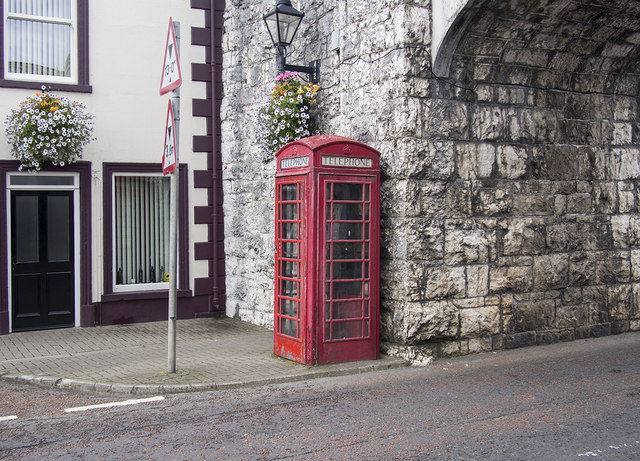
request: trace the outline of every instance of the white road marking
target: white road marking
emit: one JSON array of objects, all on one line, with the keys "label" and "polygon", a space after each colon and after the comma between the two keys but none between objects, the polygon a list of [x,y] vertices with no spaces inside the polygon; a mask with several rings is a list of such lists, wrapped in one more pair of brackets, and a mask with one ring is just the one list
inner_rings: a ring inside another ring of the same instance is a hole
[{"label": "white road marking", "polygon": [[158,396],[154,397],[139,399],[132,399],[124,401],[114,402],[99,404],[85,406],[79,407],[68,408],[64,410],[67,413],[85,411],[95,409],[110,408],[114,407],[132,405],[151,402],[164,400],[164,396]]},{"label": "white road marking", "polygon": [[0,422],[5,421],[13,420],[18,419],[18,416],[14,415],[9,415],[11,416],[4,416],[0,417]]}]

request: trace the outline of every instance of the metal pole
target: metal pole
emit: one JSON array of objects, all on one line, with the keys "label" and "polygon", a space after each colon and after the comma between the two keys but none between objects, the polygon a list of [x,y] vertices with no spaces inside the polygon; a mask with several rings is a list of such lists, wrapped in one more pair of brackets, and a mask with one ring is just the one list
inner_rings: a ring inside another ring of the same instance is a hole
[{"label": "metal pole", "polygon": [[[179,133],[180,111],[180,89],[179,87],[172,92],[172,107],[174,115],[175,142],[176,150],[175,154],[176,162],[176,169],[171,173],[170,180],[170,241],[169,248],[170,252],[169,273],[168,328],[168,373],[176,373],[176,326],[177,304],[177,232],[178,210],[179,166]],[[174,20],[173,24],[176,37],[176,44],[179,49],[180,43],[180,23]],[[179,50],[176,50],[177,55],[179,56]]]}]

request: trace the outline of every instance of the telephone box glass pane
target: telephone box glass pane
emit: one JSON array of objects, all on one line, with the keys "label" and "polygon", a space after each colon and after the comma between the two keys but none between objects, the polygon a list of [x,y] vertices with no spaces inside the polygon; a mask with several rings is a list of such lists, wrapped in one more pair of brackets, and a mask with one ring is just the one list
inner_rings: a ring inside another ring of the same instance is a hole
[{"label": "telephone box glass pane", "polygon": [[338,220],[361,221],[363,218],[363,209],[362,204],[338,203],[334,203],[333,208],[333,219]]},{"label": "telephone box glass pane", "polygon": [[333,252],[332,259],[336,260],[353,259],[362,259],[363,255],[363,245],[358,242],[357,244],[351,243],[333,243]]},{"label": "telephone box glass pane", "polygon": [[362,239],[363,231],[363,227],[361,223],[353,223],[333,222],[333,240],[358,240]]},{"label": "telephone box glass pane", "polygon": [[283,279],[281,282],[281,295],[292,298],[297,298],[298,292],[298,282],[290,280]]},{"label": "telephone box glass pane", "polygon": [[331,317],[334,319],[340,319],[361,318],[363,314],[362,301],[358,300],[353,301],[339,302],[334,302],[332,306],[332,313]]},{"label": "telephone box glass pane", "polygon": [[362,323],[361,319],[356,321],[346,321],[336,322],[333,324],[332,339],[346,339],[351,338],[362,337]]},{"label": "telephone box glass pane", "polygon": [[297,259],[299,256],[299,244],[296,242],[283,242],[282,247],[282,257],[284,258]]},{"label": "telephone box glass pane", "polygon": [[363,184],[339,183],[333,183],[333,200],[345,200],[362,201]]},{"label": "telephone box glass pane", "polygon": [[333,262],[333,267],[332,279],[358,279],[362,278],[363,271],[362,268],[362,262]]},{"label": "telephone box glass pane", "polygon": [[284,335],[296,338],[298,337],[298,321],[286,318],[281,318],[280,325],[280,333]]},{"label": "telephone box glass pane", "polygon": [[281,195],[280,197],[281,201],[295,201],[299,200],[298,193],[298,183],[292,184],[286,184],[281,186]]},{"label": "telephone box glass pane", "polygon": [[281,308],[281,315],[290,317],[297,318],[298,312],[298,302],[286,299],[282,301]]},{"label": "telephone box glass pane", "polygon": [[297,220],[298,218],[298,204],[296,203],[291,203],[287,204],[283,204],[282,206],[282,210],[281,219],[284,220]]},{"label": "telephone box glass pane", "polygon": [[281,238],[284,239],[296,240],[299,238],[298,231],[298,223],[294,222],[295,223],[282,223],[282,234]]},{"label": "telephone box glass pane", "polygon": [[341,299],[360,298],[362,295],[362,282],[333,282],[333,299]]}]

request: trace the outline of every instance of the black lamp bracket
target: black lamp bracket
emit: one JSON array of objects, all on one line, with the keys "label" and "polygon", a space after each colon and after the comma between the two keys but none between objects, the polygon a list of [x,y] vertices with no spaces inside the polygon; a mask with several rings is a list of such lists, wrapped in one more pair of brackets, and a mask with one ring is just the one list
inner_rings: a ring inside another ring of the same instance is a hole
[{"label": "black lamp bracket", "polygon": [[280,52],[277,57],[278,71],[280,73],[287,71],[305,73],[309,75],[309,80],[313,83],[319,83],[320,60],[311,61],[308,66],[304,66],[292,65],[286,63],[286,58],[285,53]]}]

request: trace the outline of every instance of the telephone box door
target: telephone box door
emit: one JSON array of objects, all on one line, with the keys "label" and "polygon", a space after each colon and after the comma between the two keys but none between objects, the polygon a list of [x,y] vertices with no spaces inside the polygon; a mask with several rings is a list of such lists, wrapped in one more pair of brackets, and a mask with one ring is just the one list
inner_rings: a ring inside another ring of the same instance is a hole
[{"label": "telephone box door", "polygon": [[321,176],[320,185],[323,222],[320,241],[324,243],[321,269],[324,286],[320,287],[321,310],[319,334],[319,363],[363,360],[378,357],[378,283],[379,249],[378,244],[379,221],[378,190],[379,186],[376,177],[359,177]]},{"label": "telephone box door", "polygon": [[304,342],[303,329],[304,322],[303,295],[303,257],[306,244],[304,236],[305,222],[304,197],[305,177],[292,177],[276,183],[276,252],[275,297],[274,354],[299,362],[303,361]]}]

